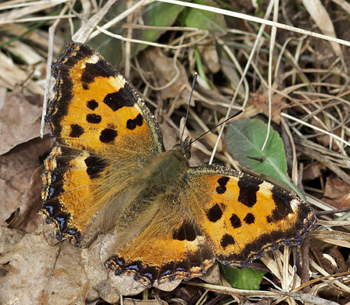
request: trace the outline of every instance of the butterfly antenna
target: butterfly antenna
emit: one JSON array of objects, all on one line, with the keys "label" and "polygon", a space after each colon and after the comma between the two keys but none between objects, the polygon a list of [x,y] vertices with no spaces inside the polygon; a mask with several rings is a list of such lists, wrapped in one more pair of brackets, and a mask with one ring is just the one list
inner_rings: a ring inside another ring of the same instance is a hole
[{"label": "butterfly antenna", "polygon": [[198,140],[204,136],[218,127],[226,123],[226,122],[239,115],[244,112],[242,111],[244,110],[239,110],[239,111],[229,117],[222,122],[218,124],[212,128],[202,134],[193,140],[190,140],[188,146],[191,146],[194,142]]},{"label": "butterfly antenna", "polygon": [[185,118],[185,122],[180,139],[180,145],[182,142],[183,137],[185,129],[185,128],[188,118],[190,106],[191,101],[193,92],[194,90],[194,86],[196,82],[197,76],[197,71],[194,75],[193,79],[192,86],[189,99],[187,110]]}]

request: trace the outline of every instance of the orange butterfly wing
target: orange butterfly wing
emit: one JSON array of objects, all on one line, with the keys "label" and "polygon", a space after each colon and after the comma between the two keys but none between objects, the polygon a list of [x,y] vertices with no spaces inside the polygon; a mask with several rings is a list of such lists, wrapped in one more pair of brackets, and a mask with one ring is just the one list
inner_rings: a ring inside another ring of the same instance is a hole
[{"label": "orange butterfly wing", "polygon": [[275,249],[281,245],[300,245],[303,239],[314,225],[316,221],[316,217],[306,203],[297,197],[278,187],[249,175],[241,173],[219,166],[204,166],[190,169],[187,176],[192,191],[186,193],[186,200],[195,200],[190,204],[192,213],[196,215],[196,223],[206,237],[218,260],[226,265],[242,267],[246,267],[255,259],[260,257],[268,250]]},{"label": "orange butterfly wing", "polygon": [[50,105],[46,119],[50,127],[55,146],[45,162],[42,197],[44,201],[42,213],[55,227],[58,239],[66,238],[85,247],[99,231],[104,232],[114,226],[118,211],[111,215],[112,205],[108,200],[125,189],[132,186],[132,182],[127,182],[132,173],[140,170],[140,166],[162,151],[163,147],[160,129],[152,114],[139,97],[117,70],[95,51],[86,45],[75,43],[70,43],[53,67],[54,76],[56,80],[55,97]]}]

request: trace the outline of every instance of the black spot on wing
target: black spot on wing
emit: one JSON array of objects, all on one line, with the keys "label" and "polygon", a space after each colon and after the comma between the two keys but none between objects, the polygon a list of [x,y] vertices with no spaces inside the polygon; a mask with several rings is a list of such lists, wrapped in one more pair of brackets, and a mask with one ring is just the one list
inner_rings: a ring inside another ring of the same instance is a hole
[{"label": "black spot on wing", "polygon": [[136,118],[134,119],[130,119],[128,120],[126,125],[127,129],[132,130],[133,130],[138,126],[142,126],[143,122],[143,118],[141,114],[138,114]]},{"label": "black spot on wing", "polygon": [[69,136],[75,138],[79,138],[84,132],[84,128],[77,124],[71,124],[71,128]]},{"label": "black spot on wing", "polygon": [[240,219],[236,214],[232,214],[231,218],[230,216],[230,221],[233,228],[236,229],[241,227],[242,225],[242,223]]},{"label": "black spot on wing", "polygon": [[119,89],[119,91],[112,93],[106,95],[103,101],[104,103],[114,111],[116,111],[121,108],[124,107],[133,107],[137,100],[134,93],[132,88],[126,83],[125,83],[124,87]]},{"label": "black spot on wing", "polygon": [[96,100],[92,99],[93,100],[89,100],[87,103],[87,107],[92,110],[95,110],[98,106],[98,102]]},{"label": "black spot on wing", "polygon": [[102,120],[101,116],[96,114],[87,114],[86,117],[86,121],[93,124],[99,124]]},{"label": "black spot on wing", "polygon": [[87,167],[86,171],[89,176],[91,179],[98,178],[100,175],[104,170],[108,164],[105,160],[99,157],[95,156],[90,156],[84,160]]},{"label": "black spot on wing", "polygon": [[235,240],[234,239],[231,235],[227,234],[225,234],[221,239],[220,243],[223,248],[225,249],[226,247],[230,245],[234,245],[235,244]]},{"label": "black spot on wing", "polygon": [[113,142],[115,138],[116,138],[118,134],[116,130],[115,129],[107,128],[103,130],[102,130],[99,138],[101,142],[105,143],[109,143]]},{"label": "black spot on wing", "polygon": [[181,241],[185,240],[189,241],[193,241],[196,239],[197,235],[196,231],[193,226],[193,225],[186,221],[184,221],[179,229],[173,233],[173,239],[179,240]]},{"label": "black spot on wing", "polygon": [[288,214],[293,213],[290,203],[295,197],[291,194],[285,191],[278,187],[274,186],[272,189],[272,198],[275,204],[275,207],[271,215],[267,216],[267,221],[271,223],[272,222],[277,222],[283,219],[287,219]]},{"label": "black spot on wing", "polygon": [[226,189],[226,184],[227,184],[230,178],[228,177],[223,177],[219,178],[217,182],[218,182],[219,186],[216,189],[216,190],[218,194],[222,194],[226,192],[227,188]]},{"label": "black spot on wing", "polygon": [[255,221],[255,216],[251,213],[247,213],[247,214],[244,219],[243,219],[245,223],[249,224],[253,224]]},{"label": "black spot on wing", "polygon": [[112,77],[116,77],[117,75],[116,70],[105,60],[101,58],[95,63],[86,63],[85,69],[83,71],[81,78],[81,80],[83,84],[84,89],[88,89],[89,84],[93,82],[95,78],[100,77],[108,78],[112,76]]},{"label": "black spot on wing", "polygon": [[238,186],[240,190],[238,201],[242,203],[248,207],[252,207],[256,204],[257,200],[257,191],[258,193],[260,187],[259,186],[263,181],[251,176],[247,175],[243,175],[238,181]]},{"label": "black spot on wing", "polygon": [[223,213],[219,205],[216,203],[214,206],[209,209],[206,213],[208,219],[212,222],[216,222],[222,218]]}]

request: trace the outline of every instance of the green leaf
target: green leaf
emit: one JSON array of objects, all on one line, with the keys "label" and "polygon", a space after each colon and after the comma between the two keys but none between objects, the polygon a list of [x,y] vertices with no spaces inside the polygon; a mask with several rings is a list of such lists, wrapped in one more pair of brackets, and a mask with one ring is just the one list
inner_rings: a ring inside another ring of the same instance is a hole
[{"label": "green leaf", "polygon": [[[162,27],[171,26],[175,22],[177,18],[179,13],[185,8],[178,5],[167,4],[167,3],[154,2],[143,9],[142,18],[144,25],[153,26],[157,26]],[[165,31],[157,30],[144,30],[135,29],[133,32],[133,38],[136,39],[153,42],[157,40]],[[138,52],[146,48],[148,46],[144,44],[132,44],[132,56],[136,55]]]},{"label": "green leaf", "polygon": [[[192,27],[210,31],[212,33],[217,33],[226,34],[226,23],[223,15],[222,15],[208,11],[192,8],[187,10],[187,15],[185,19],[185,26]],[[215,1],[207,0],[197,0],[192,2],[199,4],[216,7]]]},{"label": "green leaf", "polygon": [[[164,3],[154,2],[144,8],[141,18],[144,25],[151,26],[157,26],[161,27],[166,26],[171,26],[177,19],[178,15],[185,7]],[[115,66],[119,66],[123,59],[123,50],[124,44],[122,41],[103,35],[99,35],[89,42],[90,45],[96,49]],[[155,42],[166,30],[137,29],[132,29],[132,38],[148,42]],[[108,12],[107,21],[111,16],[111,18],[118,15],[127,9],[127,4],[125,0],[117,2]],[[145,49],[149,45],[137,43],[131,43],[131,59],[139,52]],[[126,36],[126,30],[118,27],[113,27],[108,30],[115,34]]]},{"label": "green leaf", "polygon": [[241,165],[256,172],[270,177],[285,184],[290,189],[294,190],[299,196],[303,198],[303,196],[299,189],[292,183],[287,173],[287,165],[283,143],[278,133],[271,128],[268,140],[266,145],[264,151],[261,150],[267,134],[267,126],[263,121],[255,119],[240,119],[229,124],[226,136],[227,147],[229,152]]},{"label": "green leaf", "polygon": [[224,278],[229,282],[232,287],[240,289],[253,290],[258,290],[261,282],[265,273],[264,271],[258,269],[247,267],[249,268],[239,269],[221,265],[221,272]]}]

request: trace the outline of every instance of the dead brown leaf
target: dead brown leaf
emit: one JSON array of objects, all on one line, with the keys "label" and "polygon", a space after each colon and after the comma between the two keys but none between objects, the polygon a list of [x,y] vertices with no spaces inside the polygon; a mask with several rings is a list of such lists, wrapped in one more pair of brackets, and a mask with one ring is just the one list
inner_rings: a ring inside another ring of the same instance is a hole
[{"label": "dead brown leaf", "polygon": [[[0,192],[2,195],[0,200],[1,204],[0,219],[0,224],[2,225],[6,224],[6,221],[11,219],[11,215],[17,211],[17,217],[21,217],[35,207],[35,202],[40,194],[41,182],[39,178],[40,173],[36,173],[32,181],[33,174],[41,164],[38,157],[49,151],[51,144],[50,138],[43,139],[36,139],[18,146],[5,155],[0,156]],[[26,192],[32,192],[32,195]],[[38,212],[36,207],[36,209],[34,213]],[[34,187],[36,190],[33,194]],[[39,193],[34,194],[34,193],[39,191]]]},{"label": "dead brown leaf", "polygon": [[[13,246],[7,251],[2,252],[0,256],[0,262],[2,268],[6,270],[6,274],[0,278],[1,283],[0,288],[0,303],[4,305],[10,304],[15,305],[25,304],[30,305],[43,304],[85,304],[85,297],[81,298],[81,294],[85,292],[84,288],[87,283],[87,279],[81,265],[79,253],[81,251],[67,243],[62,243],[54,247],[49,246],[41,233],[37,234],[27,234],[22,238]],[[8,229],[0,227],[1,234]]]},{"label": "dead brown leaf", "polygon": [[173,58],[166,57],[159,49],[151,48],[145,51],[145,53],[140,62],[140,65],[144,71],[151,71],[144,74],[150,83],[157,84],[158,88],[164,87],[160,92],[162,100],[168,99],[172,99],[174,103],[173,109],[177,109],[182,105],[187,105],[189,100],[190,90],[189,91],[190,86],[187,80],[187,74],[185,69],[181,63]]},{"label": "dead brown leaf", "polygon": [[325,197],[323,200],[328,203],[332,205],[334,208],[338,209],[349,208],[350,206],[350,185],[345,182],[339,178],[337,177],[329,176],[331,177],[327,177],[325,186],[324,197]]},{"label": "dead brown leaf", "polygon": [[323,171],[326,170],[326,166],[323,164],[319,162],[314,162],[314,163],[307,165],[303,170],[303,179],[304,181],[308,181],[316,179],[321,177]]},{"label": "dead brown leaf", "polygon": [[39,136],[42,107],[38,105],[42,103],[42,96],[36,95],[30,100],[24,96],[19,88],[18,88],[10,94],[0,112],[0,134],[7,135],[2,138],[0,145],[0,155],[4,154],[16,146]]},{"label": "dead brown leaf", "polygon": [[[269,117],[269,99],[267,94],[254,93],[250,93],[251,97],[250,96],[249,103],[250,105],[254,105],[259,111],[259,113],[263,113],[265,116]],[[281,113],[280,115],[282,109],[286,108],[287,105],[283,96],[278,94],[274,94],[273,96],[272,94],[271,115],[272,121],[277,124],[280,124],[281,117]]]},{"label": "dead brown leaf", "polygon": [[211,73],[217,73],[220,69],[221,67],[219,62],[219,58],[215,45],[210,45],[212,46],[199,46],[198,49],[203,57],[204,63]]},{"label": "dead brown leaf", "polygon": [[39,166],[34,172],[31,178],[29,189],[25,193],[22,197],[22,205],[16,209],[16,212],[13,218],[6,220],[10,228],[18,228],[27,232],[33,232],[42,224],[43,220],[41,216],[38,213],[42,206],[41,192],[42,186],[42,182],[41,175],[43,171],[43,167]]}]

